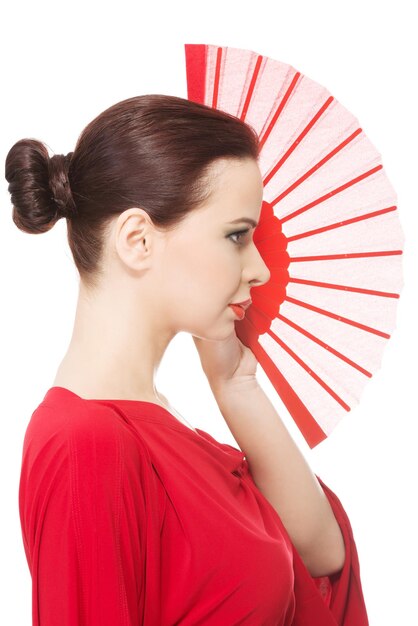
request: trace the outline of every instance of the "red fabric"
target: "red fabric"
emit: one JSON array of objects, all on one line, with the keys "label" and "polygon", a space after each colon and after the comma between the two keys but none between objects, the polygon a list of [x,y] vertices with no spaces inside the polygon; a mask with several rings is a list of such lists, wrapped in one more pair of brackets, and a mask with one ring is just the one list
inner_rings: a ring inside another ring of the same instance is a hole
[{"label": "red fabric", "polygon": [[85,400],[63,387],[52,387],[33,413],[25,433],[19,491],[19,508],[25,552],[32,578],[32,626],[168,626],[177,625],[328,626],[362,626],[368,623],[361,587],[358,559],[349,520],[336,495],[321,482],[344,534],[347,558],[342,570],[336,576],[313,579],[294,548],[277,512],[254,484],[243,451],[216,440],[203,430],[193,431],[160,406],[144,401],[115,400]]}]

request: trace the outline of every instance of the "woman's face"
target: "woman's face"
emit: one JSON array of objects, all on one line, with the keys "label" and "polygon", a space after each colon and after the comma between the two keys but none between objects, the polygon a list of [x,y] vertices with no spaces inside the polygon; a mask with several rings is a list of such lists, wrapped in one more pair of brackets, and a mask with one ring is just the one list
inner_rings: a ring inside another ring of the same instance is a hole
[{"label": "woman's face", "polygon": [[257,163],[254,159],[237,160],[223,160],[214,163],[212,171],[215,175],[210,198],[202,207],[191,212],[176,230],[166,234],[158,261],[158,269],[153,266],[159,282],[161,300],[159,309],[174,332],[185,331],[195,336],[208,339],[224,339],[234,330],[234,321],[239,319],[228,304],[242,301],[252,297],[251,288],[262,285],[270,279],[270,273],[253,241],[253,226],[241,219],[246,218],[257,223],[260,215],[263,196],[262,176]]}]

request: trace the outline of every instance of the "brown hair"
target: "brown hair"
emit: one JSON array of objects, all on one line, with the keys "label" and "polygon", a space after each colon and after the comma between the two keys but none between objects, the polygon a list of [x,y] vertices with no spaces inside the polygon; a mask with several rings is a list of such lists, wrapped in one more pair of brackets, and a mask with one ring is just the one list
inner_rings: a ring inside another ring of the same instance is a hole
[{"label": "brown hair", "polygon": [[48,231],[60,217],[67,217],[68,241],[79,274],[89,288],[96,288],[101,272],[101,260],[107,227],[111,219],[129,208],[137,206],[144,208],[156,226],[166,229],[175,228],[188,213],[204,202],[210,195],[208,184],[209,167],[217,158],[259,158],[258,135],[252,127],[231,114],[187,99],[159,94],[148,94],[123,100],[102,112],[86,126],[79,137],[74,151],[66,155],[55,155],[50,158],[44,144],[35,139],[22,139],[13,145],[6,157],[5,173],[13,206],[13,222],[23,231],[36,234]]}]

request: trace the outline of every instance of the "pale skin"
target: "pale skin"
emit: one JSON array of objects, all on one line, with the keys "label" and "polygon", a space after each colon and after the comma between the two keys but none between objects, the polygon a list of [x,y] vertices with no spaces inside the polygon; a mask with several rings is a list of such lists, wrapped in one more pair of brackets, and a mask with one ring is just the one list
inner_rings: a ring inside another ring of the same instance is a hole
[{"label": "pale skin", "polygon": [[[262,176],[256,160],[219,160],[213,164],[212,194],[202,207],[190,213],[174,231],[166,232],[154,226],[147,212],[141,207],[129,208],[112,220],[107,238],[103,263],[104,277],[97,292],[90,293],[81,280],[73,333],[69,347],[58,369],[53,385],[65,387],[84,398],[147,400],[165,407],[190,427],[156,388],[154,379],[167,346],[178,332],[185,331],[194,337],[214,341],[227,339],[234,330],[235,314],[227,304],[251,298],[250,290],[270,280],[270,273],[252,239],[253,228],[244,222],[229,223],[244,216],[258,223],[263,196]],[[330,575],[342,568],[345,558],[343,537],[326,497],[309,466],[261,388],[251,379],[248,385],[239,380],[239,394],[234,386],[210,384],[218,405],[234,437],[245,454],[255,483],[276,509],[312,576]],[[233,234],[248,228],[247,234]]]},{"label": "pale skin", "polygon": [[219,175],[217,187],[204,207],[190,213],[174,232],[165,232],[155,227],[146,211],[138,207],[129,208],[115,218],[109,234],[103,266],[105,278],[96,294],[90,294],[81,280],[73,332],[69,347],[58,369],[54,384],[70,388],[84,398],[137,399],[160,403],[163,396],[155,387],[154,379],[167,346],[178,332],[184,331],[201,338],[222,339],[232,333],[236,316],[227,304],[244,300],[250,296],[250,288],[265,283],[271,275],[248,232],[246,237],[250,243],[243,251],[228,235],[249,226],[244,223],[228,224],[231,220],[245,216],[258,221],[262,202],[261,176],[257,163],[249,159],[244,161],[220,162],[214,164],[213,172]]}]

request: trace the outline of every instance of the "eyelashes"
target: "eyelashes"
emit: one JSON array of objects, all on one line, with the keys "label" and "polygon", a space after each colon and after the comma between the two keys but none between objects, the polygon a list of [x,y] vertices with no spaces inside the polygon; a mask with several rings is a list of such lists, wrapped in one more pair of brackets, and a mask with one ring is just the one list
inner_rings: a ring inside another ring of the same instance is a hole
[{"label": "eyelashes", "polygon": [[245,229],[243,230],[237,231],[228,235],[228,238],[232,241],[237,245],[243,245],[243,244],[239,242],[242,240],[236,241],[233,239],[231,239],[232,237],[243,235],[247,234],[249,231],[249,229]]}]

